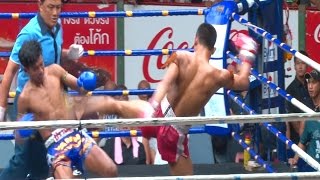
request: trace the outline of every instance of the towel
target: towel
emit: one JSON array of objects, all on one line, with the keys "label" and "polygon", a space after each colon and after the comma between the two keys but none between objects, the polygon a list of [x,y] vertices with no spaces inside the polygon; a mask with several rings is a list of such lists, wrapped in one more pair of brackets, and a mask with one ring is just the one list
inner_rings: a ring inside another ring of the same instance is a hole
[{"label": "towel", "polygon": [[[114,152],[114,159],[117,165],[118,164],[122,164],[123,162],[122,147],[121,143],[122,145],[121,138],[119,137],[115,137]],[[132,150],[133,156],[134,158],[138,158],[139,142],[138,144],[137,137],[131,137],[131,142],[133,147]]]}]

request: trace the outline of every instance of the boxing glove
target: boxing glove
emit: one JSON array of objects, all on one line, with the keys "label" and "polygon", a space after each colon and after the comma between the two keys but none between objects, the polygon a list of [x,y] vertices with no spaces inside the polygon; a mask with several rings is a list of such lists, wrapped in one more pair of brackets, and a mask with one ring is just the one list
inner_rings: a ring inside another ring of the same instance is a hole
[{"label": "boxing glove", "polygon": [[239,59],[244,63],[248,63],[252,65],[254,65],[255,60],[257,51],[257,43],[250,37],[244,34],[240,33],[236,34],[231,40],[234,46],[239,52]]},{"label": "boxing glove", "polygon": [[81,58],[84,52],[84,49],[82,45],[77,44],[73,44],[71,45],[70,46],[67,53],[68,59],[72,60],[76,60],[80,58],[80,56]]},{"label": "boxing glove", "polygon": [[86,71],[82,72],[77,80],[77,84],[79,87],[84,89],[88,91],[92,91],[96,88],[97,80],[96,74],[90,71]]},{"label": "boxing glove", "polygon": [[[20,137],[25,138],[29,137],[33,134],[34,130],[32,129],[18,129],[17,132],[20,136]],[[33,121],[34,119],[34,115],[31,113],[26,113],[28,114],[24,114],[18,121]]]},{"label": "boxing glove", "polygon": [[6,109],[5,108],[0,106],[0,122],[4,121],[5,113]]}]

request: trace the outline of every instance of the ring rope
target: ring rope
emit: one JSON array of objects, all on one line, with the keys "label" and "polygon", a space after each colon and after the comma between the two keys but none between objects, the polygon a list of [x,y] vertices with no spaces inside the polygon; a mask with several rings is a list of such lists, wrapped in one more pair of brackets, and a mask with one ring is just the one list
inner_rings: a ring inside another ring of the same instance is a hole
[{"label": "ring rope", "polygon": [[[128,95],[152,95],[155,91],[155,89],[131,89],[127,90],[99,90],[91,91],[86,94],[88,96],[93,96],[106,95],[111,96]],[[81,93],[71,90],[73,91],[68,91],[68,94],[72,96],[75,96],[82,95]],[[10,93],[9,91],[8,97],[13,98],[16,96],[16,92],[11,91]],[[215,94],[223,95],[223,93],[216,92]]]},{"label": "ring rope", "polygon": [[[176,51],[180,50],[184,50],[192,52],[195,50],[190,48],[188,49],[161,49],[143,50],[144,49],[132,50],[129,49],[125,50],[100,50],[98,51],[94,50],[90,50],[84,51],[83,57],[84,56],[145,56],[158,55],[156,56],[163,55],[169,55]],[[0,57],[10,57],[11,52],[5,51],[1,52],[0,53]]]},{"label": "ring rope", "polygon": [[[307,113],[317,113],[311,109],[304,104],[300,102],[300,101],[293,97],[284,90],[279,87],[275,84],[270,81],[257,71],[252,68],[251,69],[251,74],[254,76],[261,82],[268,85],[271,89],[276,90],[279,94],[280,95],[288,101],[290,102],[298,108]],[[241,64],[241,61],[229,51],[227,51],[227,55],[232,59],[236,61],[239,64]]]},{"label": "ring rope", "polygon": [[4,51],[2,52],[0,52],[0,57],[10,57],[11,53],[12,52]]},{"label": "ring rope", "polygon": [[[103,18],[112,17],[116,18],[127,17],[142,17],[151,16],[149,17],[156,16],[169,16],[190,15],[204,15],[206,14],[208,10],[206,9],[184,9],[179,10],[150,10],[128,11],[123,11],[101,12],[92,11],[84,12],[62,12],[60,15],[61,18]],[[1,13],[0,15],[0,19],[28,19],[32,18],[38,14],[36,13]]]},{"label": "ring rope", "polygon": [[296,57],[300,59],[315,69],[319,72],[320,72],[320,64],[319,64],[310,58],[293,49],[288,45],[282,42],[278,39],[273,37],[272,34],[271,34],[265,30],[259,27],[254,25],[243,18],[239,15],[235,13],[232,13],[232,15],[233,19],[237,21],[241,24],[246,26],[258,34],[270,41],[274,43],[279,47],[285,51],[292,54]]},{"label": "ring rope", "polygon": [[[213,124],[240,123],[250,123],[273,122],[305,121],[310,120],[314,121],[318,121],[320,118],[320,113],[311,114],[309,113],[296,113],[292,114],[268,114],[246,115],[223,116],[203,117],[177,117],[155,118],[146,118],[124,119],[109,119],[87,120],[81,120],[83,127],[90,128],[104,126],[106,125],[116,127],[123,126],[127,127],[138,126],[177,125],[190,125]],[[0,130],[25,129],[31,129],[56,128],[75,128],[78,126],[79,120],[49,120],[47,121],[33,121],[25,122],[27,121],[11,122],[0,122]]]},{"label": "ring rope", "polygon": [[[287,145],[303,159],[307,163],[318,171],[320,171],[320,164],[309,155],[306,153],[289,139],[273,126],[269,123],[264,123],[266,122],[262,123],[265,128],[266,128],[278,138]],[[231,90],[228,90],[227,93],[232,99],[235,102],[241,107],[247,107],[245,108],[244,108],[248,113],[252,113],[254,115],[258,114],[257,113],[247,105],[244,103],[237,97],[235,95]],[[247,111],[247,109],[250,109],[250,111]]]},{"label": "ring rope", "polygon": [[[88,135],[94,138],[99,138],[118,137],[129,137],[142,136],[142,134],[140,130],[119,130],[117,131],[95,131],[87,132]],[[275,172],[273,168],[268,164],[257,154],[256,154],[254,150],[245,143],[243,141],[240,137],[236,132],[232,132],[232,135],[237,142],[252,155],[250,156],[255,158],[254,159],[260,164],[270,173],[271,173]],[[198,134],[203,133],[214,134],[214,133],[213,129],[202,127],[193,127],[189,130],[188,134]],[[3,133],[5,134],[0,134],[0,140],[10,140],[15,139],[15,135],[11,133]]]},{"label": "ring rope", "polygon": [[[111,131],[88,131],[87,134],[92,137],[96,138],[100,138],[119,137],[131,137],[142,136],[142,134],[140,130],[113,130]],[[212,130],[210,128],[198,127],[192,127],[191,129],[190,127],[188,134],[199,134],[203,133],[214,134],[214,131],[210,131]],[[15,139],[15,137],[13,133],[0,133],[0,140],[11,140]]]},{"label": "ring rope", "polygon": [[253,180],[260,179],[267,180],[272,179],[272,180],[276,179],[287,180],[295,180],[297,179],[302,180],[319,179],[320,177],[320,172],[299,172],[297,173],[265,173],[243,174],[236,174],[214,175],[203,175],[181,176],[169,176],[147,177],[130,177],[108,178],[91,178],[97,180],[103,179],[106,180]]},{"label": "ring rope", "polygon": [[235,132],[232,132],[231,134],[234,139],[246,150],[250,153],[251,157],[255,157],[253,158],[264,168],[270,173],[271,173],[275,172],[273,168],[261,158],[261,156],[256,153],[253,148],[252,148],[241,139],[240,135]]},{"label": "ring rope", "polygon": [[[160,13],[160,12],[150,12],[150,15],[147,14],[149,13],[143,12],[145,13],[139,12],[125,11],[125,16],[122,16],[121,12],[120,12],[116,14],[110,13],[110,15],[109,17],[132,17],[151,16],[159,16],[178,15],[202,15],[204,14],[199,14],[200,11],[198,11],[198,14],[178,14],[181,12],[172,12],[166,11],[162,11],[161,10],[161,15],[156,13]],[[123,52],[117,52],[115,53],[123,54],[123,56],[134,55],[138,56],[139,55],[152,55],[147,53],[151,53],[147,51],[149,50],[141,52],[139,51],[134,52],[131,50],[126,50]],[[88,15],[88,17],[99,17],[99,15],[104,16],[103,14],[99,14],[99,12],[86,12],[82,13],[78,13],[79,17],[85,17]],[[11,13],[11,18],[24,18],[29,17],[27,16],[33,13],[31,13]],[[108,55],[109,52],[101,52],[99,51],[95,52],[94,50],[90,50],[89,52],[88,50],[86,55]],[[238,135],[233,132],[232,135],[236,138],[238,139],[239,143],[243,144],[248,147],[246,149],[251,153],[252,150],[254,154],[255,153],[250,147],[239,139],[240,138],[239,135]],[[77,13],[72,13],[65,12],[66,16],[64,17],[78,17],[73,15]],[[233,176],[232,180],[233,179],[235,178],[238,179],[242,177],[237,176]],[[169,53],[165,53],[162,51],[161,50],[162,56],[163,55],[167,55]],[[320,176],[320,174],[318,173],[314,175],[317,177]],[[289,173],[291,174],[290,176],[292,179],[292,174],[299,174],[297,173]],[[258,155],[255,156],[255,159],[260,159],[263,161],[261,158],[256,158]],[[188,178],[184,176],[183,178],[177,178],[180,179],[184,179]],[[291,49],[288,50],[293,54],[295,54],[295,52],[292,52],[289,50],[293,50]],[[115,54],[111,54],[114,52],[110,52],[110,55],[117,55]],[[289,97],[287,100],[291,101],[292,98],[291,96],[291,100]],[[213,176],[210,176],[210,179],[214,179]],[[194,178],[195,180],[195,176],[191,176],[193,180]],[[63,19],[63,15],[64,13],[60,14]],[[121,94],[115,94],[118,95],[123,95],[123,91]],[[160,52],[155,51],[151,52],[154,53],[154,52],[158,53]],[[308,175],[309,178],[311,174],[309,172]],[[282,44],[284,43],[280,44],[280,47],[284,45]],[[255,111],[251,110],[250,113],[254,112]],[[263,82],[264,81],[258,78],[259,80]],[[266,175],[264,175],[263,178],[266,178]],[[2,16],[0,13],[0,18],[2,18]],[[285,46],[281,48],[288,48]],[[260,73],[258,76],[262,76]],[[225,174],[220,176],[224,176],[225,178]],[[220,177],[219,179],[225,179]],[[105,13],[109,13],[110,12],[103,12]],[[244,176],[248,177],[247,174]],[[8,13],[3,13],[4,15]],[[298,54],[295,56],[299,56],[299,54]],[[230,95],[230,90],[228,94]],[[289,48],[290,48],[291,47],[287,45]],[[277,137],[279,136],[276,133]],[[164,179],[162,176],[161,179]],[[35,15],[34,13],[32,17]],[[270,41],[274,41],[274,39]],[[1,57],[1,53],[2,53],[1,51],[0,55]],[[161,55],[161,54],[157,54],[157,55]],[[122,55],[118,55],[116,56],[120,56]],[[257,75],[256,73],[255,77]],[[272,86],[270,85],[269,85],[270,87]],[[279,174],[280,173],[276,174],[279,175]],[[295,177],[297,176],[295,175],[294,175]],[[276,177],[279,178],[279,176]],[[319,167],[318,170],[319,172]]]},{"label": "ring rope", "polygon": [[[89,96],[93,96],[106,95],[111,96],[128,95],[152,95],[155,91],[155,89],[131,89],[127,90],[100,90],[90,91],[85,95]],[[80,93],[79,92],[71,90],[72,91],[68,91],[68,94],[72,96],[73,96],[84,95]],[[10,93],[9,91],[8,97],[13,98],[16,96],[16,92],[12,91]],[[220,94],[222,94],[221,92]]]}]

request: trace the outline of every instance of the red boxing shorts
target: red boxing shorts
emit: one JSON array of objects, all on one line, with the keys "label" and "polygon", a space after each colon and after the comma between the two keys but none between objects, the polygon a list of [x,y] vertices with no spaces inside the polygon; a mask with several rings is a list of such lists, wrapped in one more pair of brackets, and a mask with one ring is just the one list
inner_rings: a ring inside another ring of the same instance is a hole
[{"label": "red boxing shorts", "polygon": [[[142,136],[146,138],[155,137],[157,138],[157,144],[159,152],[163,160],[170,162],[168,163],[173,163],[177,161],[180,156],[189,157],[188,141],[188,137],[187,135],[190,127],[185,125],[181,126],[170,125],[168,126],[149,126],[141,127]],[[156,117],[175,117],[175,115],[167,99],[168,98],[164,98],[156,112]]]}]

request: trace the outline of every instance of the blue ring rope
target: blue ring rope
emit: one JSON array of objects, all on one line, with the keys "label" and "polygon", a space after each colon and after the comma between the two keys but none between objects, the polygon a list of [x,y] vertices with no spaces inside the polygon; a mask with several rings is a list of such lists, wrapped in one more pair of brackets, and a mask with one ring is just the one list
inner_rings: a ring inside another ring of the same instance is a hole
[{"label": "blue ring rope", "polygon": [[[272,89],[278,92],[279,96],[280,95],[288,101],[295,105],[295,104],[291,102],[294,100],[299,102],[296,98],[293,97],[284,90],[277,86],[277,85],[270,81],[257,71],[252,68],[251,69],[251,74],[257,78],[260,81],[265,84],[266,84]],[[241,64],[241,61],[229,51],[227,51],[227,55],[232,59],[239,64]],[[310,113],[314,113],[314,111],[300,102],[302,105],[296,107],[300,108],[298,109],[302,108],[306,109]],[[306,107],[301,107],[301,106],[305,106]]]},{"label": "blue ring rope", "polygon": [[279,47],[285,51],[292,54],[296,57],[301,57],[301,61],[302,60],[306,63],[320,72],[320,64],[307,57],[294,49],[293,49],[288,45],[282,42],[278,39],[273,37],[272,34],[271,34],[265,30],[257,26],[246,20],[239,15],[235,13],[232,13],[232,15],[233,19],[237,21],[241,24],[246,26],[252,30],[256,33],[265,38],[269,41],[274,43]]},{"label": "blue ring rope", "polygon": [[[153,89],[130,89],[128,90],[97,90],[89,92],[88,96],[89,95],[93,95],[95,96],[104,95],[114,96],[125,95],[151,95],[157,90]],[[75,91],[68,91],[68,94],[73,96],[82,95],[79,92]],[[216,92],[215,94],[223,95],[223,93]]]},{"label": "blue ring rope", "polygon": [[288,45],[284,43],[283,43],[278,39],[273,37],[272,34],[271,34],[265,30],[259,27],[254,25],[250,22],[244,19],[239,15],[235,13],[232,13],[232,16],[234,19],[235,20],[242,24],[246,26],[261,36],[274,43],[279,47],[287,52],[288,52],[294,55],[297,51],[293,49]]},{"label": "blue ring rope", "polygon": [[[83,56],[142,56],[161,55],[169,55],[176,51],[180,50],[184,50],[193,52],[195,50],[190,48],[191,49],[161,49],[143,50],[101,50],[96,51],[94,50],[88,50],[84,52]],[[1,52],[0,53],[0,57],[10,57],[11,52],[5,51]]]},{"label": "blue ring rope", "polygon": [[[99,132],[95,131],[91,132],[86,132],[89,134],[87,135],[93,136],[93,134],[98,133],[98,137],[100,138],[115,137],[131,137],[133,136],[130,130],[115,130],[113,131],[103,131]],[[210,134],[215,133],[203,127],[193,127],[189,130],[188,134],[195,134],[206,133]],[[0,133],[0,140],[11,140],[15,139],[15,138],[14,134],[10,133]],[[140,136],[142,135],[140,130],[136,130],[136,135],[134,136]]]},{"label": "blue ring rope", "polygon": [[[284,143],[289,146],[292,150],[296,152],[296,150],[292,149],[292,146],[294,143],[284,135],[277,129],[269,123],[264,122],[264,123],[261,124],[266,128],[278,138]],[[235,102],[241,107],[249,113],[251,114],[249,115],[257,115],[257,114],[254,110],[244,103],[230,90],[228,90],[227,93],[231,98],[234,102]],[[307,162],[306,158],[302,156],[299,156],[302,158]]]},{"label": "blue ring rope", "polygon": [[[89,92],[89,95],[99,96],[100,95],[119,96],[120,95],[152,95],[155,91],[155,89],[130,89],[128,90],[97,90]],[[79,92],[75,91],[68,91],[68,94],[73,96],[82,95]]]},{"label": "blue ring rope", "polygon": [[[90,95],[93,96],[107,95],[111,96],[128,95],[152,95],[155,91],[155,89],[131,89],[127,90],[97,90],[89,92],[88,93],[87,95],[90,96]],[[68,91],[68,94],[72,96],[76,96],[83,95],[76,91],[75,91],[71,90],[73,91]],[[15,96],[15,92],[10,92],[9,95],[10,98],[14,98]],[[215,94],[223,95],[223,93],[216,92]],[[13,95],[10,95],[11,94]]]},{"label": "blue ring rope", "polygon": [[246,150],[250,153],[251,157],[252,157],[261,165],[270,173],[271,173],[275,172],[273,168],[260,157],[262,156],[260,156],[249,146],[241,139],[240,135],[235,132],[233,132],[231,133],[235,140]]},{"label": "blue ring rope", "polygon": [[[60,18],[78,18],[76,17],[85,18],[101,18],[114,17],[112,18],[136,17],[167,16],[191,15],[204,15],[206,14],[208,10],[206,9],[182,9],[180,10],[151,10],[129,11],[123,11],[101,12],[94,11],[82,12],[63,12],[60,14]],[[28,19],[32,18],[38,14],[36,13],[1,13],[0,15],[0,19]]]}]

